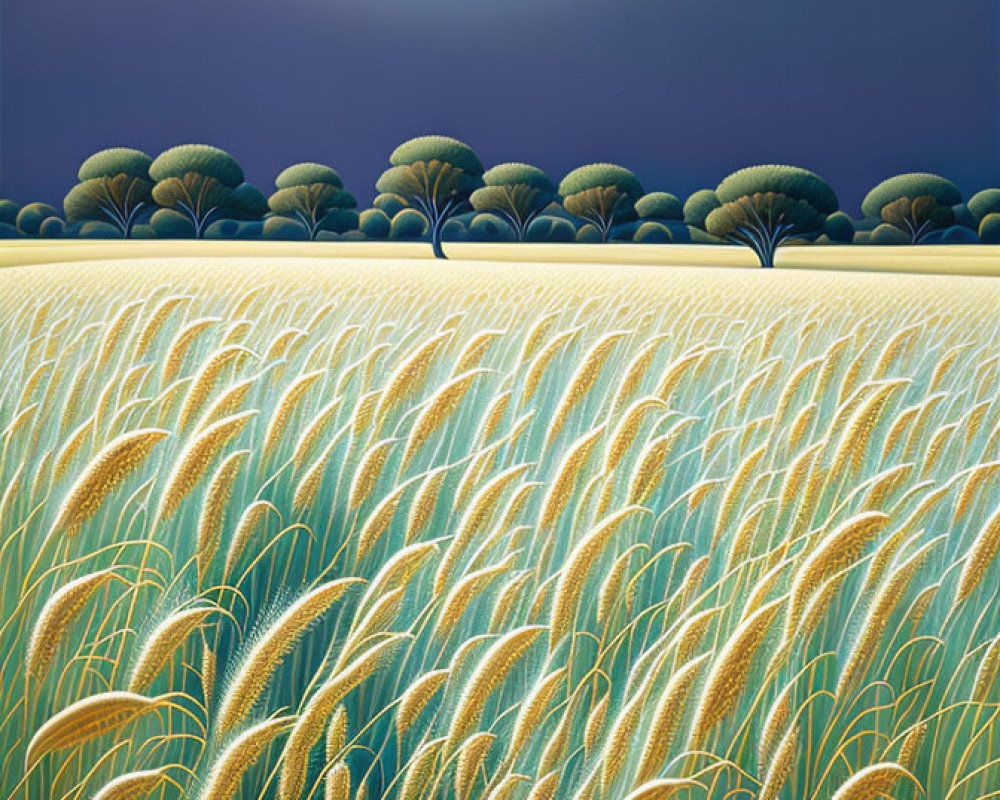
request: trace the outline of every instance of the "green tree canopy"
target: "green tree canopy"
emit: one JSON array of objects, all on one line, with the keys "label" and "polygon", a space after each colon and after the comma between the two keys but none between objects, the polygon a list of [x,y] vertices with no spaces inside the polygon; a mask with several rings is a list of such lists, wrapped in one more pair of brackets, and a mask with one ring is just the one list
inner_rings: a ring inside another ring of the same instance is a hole
[{"label": "green tree canopy", "polygon": [[961,193],[953,183],[942,177],[928,173],[907,173],[892,177],[880,183],[869,192],[862,202],[862,211],[865,216],[874,219],[880,218],[884,207],[902,198],[932,197],[939,205],[950,207],[963,201]]},{"label": "green tree canopy", "polygon": [[555,188],[546,174],[539,168],[519,162],[511,162],[494,166],[483,175],[484,186],[473,192],[470,199],[472,205],[477,211],[490,213],[500,216],[511,226],[518,241],[523,241],[533,220],[557,198]]},{"label": "green tree canopy", "polygon": [[213,217],[229,213],[244,214],[246,197],[242,198],[234,191],[244,182],[243,170],[233,157],[221,149],[201,144],[187,144],[168,149],[153,161],[148,171],[155,182],[152,192],[154,200],[162,207],[177,209],[190,218],[196,238],[201,238],[205,228]]},{"label": "green tree canopy", "polygon": [[356,199],[344,189],[340,175],[329,166],[308,162],[293,165],[284,170],[275,181],[277,191],[267,200],[270,210],[276,213],[295,218],[304,225],[311,240],[315,239],[320,230],[324,228],[324,221],[335,211],[353,209],[357,206]]},{"label": "green tree canopy", "polygon": [[563,204],[567,211],[591,224],[599,231],[602,242],[606,242],[611,228],[618,223],[635,217],[635,204],[645,193],[636,175],[622,166],[604,163],[595,163],[580,167],[567,174],[559,184],[559,193],[564,197]]},{"label": "green tree canopy", "polygon": [[788,165],[761,165],[742,169],[725,178],[715,190],[721,205],[706,217],[706,229],[712,235],[753,249],[762,267],[773,267],[775,250],[789,238],[817,233],[823,229],[827,217],[838,210],[838,199],[829,184],[819,176],[807,170]]},{"label": "green tree canopy", "polygon": [[640,219],[649,220],[682,220],[684,215],[684,208],[679,198],[669,192],[658,191],[645,194],[635,204],[635,211]]},{"label": "green tree canopy", "polygon": [[85,222],[94,221],[107,222],[114,226],[123,238],[130,238],[137,217],[152,201],[152,183],[149,170],[153,160],[146,154],[136,149],[117,147],[97,152],[85,160],[78,171],[79,183],[70,190],[62,202],[68,222]]},{"label": "green tree canopy", "polygon": [[435,257],[445,258],[441,245],[442,233],[446,221],[466,206],[472,193],[482,185],[483,167],[474,150],[466,144],[447,136],[432,135],[417,137],[401,144],[390,156],[391,167],[382,174],[376,185],[377,192],[399,195],[418,208],[425,216],[430,227],[432,246]]}]

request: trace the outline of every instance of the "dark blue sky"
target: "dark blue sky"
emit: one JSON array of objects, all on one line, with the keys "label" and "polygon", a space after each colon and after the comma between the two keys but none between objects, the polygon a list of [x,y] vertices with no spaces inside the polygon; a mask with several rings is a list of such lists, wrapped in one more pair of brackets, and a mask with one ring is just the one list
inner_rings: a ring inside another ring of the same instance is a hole
[{"label": "dark blue sky", "polygon": [[508,159],[535,162],[556,178],[585,161],[612,160],[636,170],[647,189],[665,189],[684,195],[747,163],[779,160],[815,169],[833,183],[845,208],[856,213],[866,188],[886,175],[914,169],[937,171],[955,180],[966,193],[1000,183],[1000,0],[459,0],[0,0],[0,196],[60,202],[82,159],[98,148],[123,144],[155,154],[171,144],[198,140],[224,147],[241,161],[250,180],[269,192],[278,171],[295,160],[320,160],[340,170],[349,188],[365,203],[392,147],[405,137],[430,132],[450,133],[474,145],[487,165]]}]

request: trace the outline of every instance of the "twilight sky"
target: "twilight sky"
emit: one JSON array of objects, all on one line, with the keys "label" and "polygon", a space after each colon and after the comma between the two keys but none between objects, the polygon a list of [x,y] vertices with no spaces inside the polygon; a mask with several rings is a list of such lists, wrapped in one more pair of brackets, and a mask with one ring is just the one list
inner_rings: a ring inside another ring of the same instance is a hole
[{"label": "twilight sky", "polygon": [[591,161],[615,161],[635,170],[648,190],[665,189],[683,196],[750,162],[783,161],[814,169],[833,183],[845,208],[856,215],[866,188],[889,174],[916,169],[941,172],[966,192],[1000,184],[1000,1],[992,0],[453,0],[0,0],[0,196],[60,203],[84,157],[106,146],[133,145],[154,155],[173,144],[196,140],[221,146],[241,161],[249,179],[269,194],[276,174],[292,161],[315,160],[334,166],[364,205],[394,145],[411,136],[430,132],[451,134],[474,145],[486,166],[511,159],[536,163],[557,179],[574,166]]}]

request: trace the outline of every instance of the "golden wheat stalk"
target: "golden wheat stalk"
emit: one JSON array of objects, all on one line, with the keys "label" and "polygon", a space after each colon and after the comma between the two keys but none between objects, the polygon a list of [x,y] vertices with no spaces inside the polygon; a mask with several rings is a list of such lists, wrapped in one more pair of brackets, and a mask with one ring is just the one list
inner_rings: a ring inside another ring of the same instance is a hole
[{"label": "golden wheat stalk", "polygon": [[459,375],[478,367],[492,344],[507,334],[507,330],[483,330],[473,335],[460,352],[452,371],[452,375]]},{"label": "golden wheat stalk", "polygon": [[867,800],[878,797],[888,795],[901,780],[907,780],[922,792],[922,788],[917,778],[911,773],[900,765],[892,762],[882,762],[864,768],[855,773],[837,789],[830,800]]},{"label": "golden wheat stalk", "polygon": [[147,796],[160,787],[167,778],[165,767],[155,769],[136,771],[125,774],[113,779],[107,783],[93,796],[92,800],[138,800]]},{"label": "golden wheat stalk", "polygon": [[581,473],[585,467],[593,450],[606,427],[606,423],[602,423],[578,438],[572,443],[561,460],[549,487],[543,498],[538,520],[539,531],[545,531],[554,526],[562,512],[566,507],[570,500]]},{"label": "golden wheat stalk", "polygon": [[579,405],[591,390],[601,373],[616,344],[627,336],[631,335],[631,331],[612,331],[600,337],[584,355],[579,365],[571,377],[562,396],[556,406],[548,425],[545,441],[545,446],[550,446],[559,434],[572,411]]},{"label": "golden wheat stalk", "polygon": [[239,450],[230,454],[223,460],[210,481],[200,511],[197,527],[196,565],[198,582],[200,586],[218,551],[222,536],[226,511],[240,470],[250,454],[250,450]]},{"label": "golden wheat stalk", "polygon": [[28,644],[26,656],[26,672],[40,682],[44,678],[61,643],[67,638],[80,611],[95,594],[111,580],[118,577],[112,567],[77,578],[67,583],[54,592],[44,603],[33,628]]},{"label": "golden wheat stalk", "polygon": [[295,446],[292,459],[295,470],[299,470],[311,458],[320,439],[342,404],[343,396],[337,396],[318,411],[310,422],[304,426]]},{"label": "golden wheat stalk", "polygon": [[702,692],[692,725],[691,741],[694,747],[705,740],[708,733],[735,709],[746,687],[755,655],[765,640],[777,615],[787,601],[787,597],[781,597],[765,605],[741,622],[725,644],[713,663]]},{"label": "golden wheat stalk", "polygon": [[799,742],[800,730],[798,725],[793,725],[787,730],[778,743],[764,778],[759,795],[760,800],[777,800],[793,769],[799,753]]},{"label": "golden wheat stalk", "polygon": [[469,605],[511,567],[519,554],[515,552],[509,554],[499,563],[468,574],[457,581],[445,597],[435,625],[435,634],[444,639],[455,629]]},{"label": "golden wheat stalk", "polygon": [[468,800],[470,796],[479,772],[483,768],[487,755],[497,737],[487,732],[480,732],[474,734],[464,741],[458,751],[454,777],[455,796],[460,800]]},{"label": "golden wheat stalk", "polygon": [[413,638],[408,634],[395,634],[375,645],[321,686],[306,704],[287,741],[279,777],[278,800],[298,800],[305,785],[310,751],[322,735],[327,720],[346,695],[376,671],[392,651],[404,641]]},{"label": "golden wheat stalk", "polygon": [[217,729],[221,733],[231,730],[251,712],[259,696],[279,666],[309,627],[352,586],[362,583],[358,578],[344,578],[325,583],[306,593],[290,605],[266,630],[242,660],[220,704],[216,721]]},{"label": "golden wheat stalk", "polygon": [[400,792],[400,800],[421,800],[425,795],[426,789],[434,774],[436,762],[447,741],[446,736],[423,743],[416,751],[411,759],[404,775]]},{"label": "golden wheat stalk", "polygon": [[70,488],[59,507],[51,527],[52,532],[61,532],[71,536],[79,532],[85,522],[94,516],[109,494],[146,461],[155,445],[171,433],[165,429],[148,428],[130,432],[117,437],[102,449],[88,464]]},{"label": "golden wheat stalk", "polygon": [[182,304],[192,299],[191,295],[176,294],[165,298],[158,304],[141,330],[136,343],[135,354],[135,359],[140,359],[144,357],[152,344],[162,330],[173,310]]},{"label": "golden wheat stalk", "polygon": [[122,307],[108,325],[99,347],[97,356],[96,371],[100,372],[106,367],[121,340],[125,338],[145,301],[140,299],[126,304]]},{"label": "golden wheat stalk", "polygon": [[559,352],[571,342],[582,329],[578,327],[561,332],[548,341],[538,352],[527,369],[521,391],[521,398],[519,407],[523,409],[533,398],[549,365]]},{"label": "golden wheat stalk", "polygon": [[414,423],[406,443],[400,467],[405,468],[415,454],[437,430],[441,428],[457,409],[477,378],[492,371],[483,369],[472,369],[457,375],[438,389],[427,402]]},{"label": "golden wheat stalk", "polygon": [[960,603],[968,597],[982,581],[987,571],[1000,551],[1000,507],[986,521],[967,552],[956,589],[954,601],[955,606]]},{"label": "golden wheat stalk", "polygon": [[866,511],[851,517],[839,526],[817,545],[800,566],[793,581],[785,627],[785,640],[790,641],[808,601],[824,581],[856,561],[867,545],[879,536],[885,528],[889,520],[888,515],[874,511]]},{"label": "golden wheat stalk", "polygon": [[200,413],[212,392],[219,377],[227,366],[235,364],[247,357],[260,358],[253,351],[240,345],[228,345],[210,354],[201,367],[195,375],[181,406],[178,422],[179,428],[185,428],[191,420]]},{"label": "golden wheat stalk", "polygon": [[356,509],[369,497],[382,473],[392,448],[401,439],[395,438],[387,438],[379,441],[372,445],[362,456],[350,485],[348,503],[351,510]]},{"label": "golden wheat stalk", "polygon": [[146,693],[177,650],[194,630],[196,630],[215,609],[203,607],[193,607],[174,612],[153,629],[140,650],[132,670],[128,686],[128,691],[138,694]]},{"label": "golden wheat stalk", "polygon": [[645,445],[636,458],[636,464],[629,479],[628,500],[629,504],[640,504],[647,501],[662,481],[665,473],[667,461],[686,429],[697,420],[693,417],[683,417],[678,420],[663,434],[651,440]]},{"label": "golden wheat stalk", "polygon": [[657,397],[649,395],[638,399],[627,408],[622,415],[621,419],[611,435],[605,452],[602,471],[610,474],[617,466],[637,437],[640,428],[648,412],[654,409],[667,410],[667,405]]},{"label": "golden wheat stalk", "polygon": [[197,339],[210,327],[222,321],[220,317],[202,317],[188,323],[178,331],[168,347],[166,356],[163,361],[161,376],[161,385],[169,385],[176,379],[187,354]]},{"label": "golden wheat stalk", "polygon": [[27,746],[25,757],[25,769],[30,772],[42,757],[55,751],[83,744],[105,734],[119,729],[163,705],[162,700],[119,691],[110,691],[89,696],[73,703],[51,717],[35,732]]},{"label": "golden wheat stalk", "polygon": [[245,772],[252,767],[277,736],[288,730],[295,720],[293,716],[284,716],[264,721],[252,726],[240,734],[223,750],[212,765],[200,796],[201,800],[232,800],[240,786]]},{"label": "golden wheat stalk", "polygon": [[378,411],[378,418],[384,421],[392,410],[410,398],[424,380],[432,367],[438,354],[454,335],[454,330],[446,330],[435,335],[420,345],[404,359],[386,381],[385,389]]},{"label": "golden wheat stalk", "polygon": [[626,796],[624,800],[668,800],[681,791],[697,789],[706,790],[707,786],[695,780],[684,778],[660,778],[649,781],[638,787]]},{"label": "golden wheat stalk", "polygon": [[200,481],[220,450],[230,443],[242,430],[248,421],[258,414],[258,410],[248,410],[223,419],[211,425],[194,436],[183,449],[176,460],[174,468],[166,479],[156,517],[160,521],[166,520],[175,513],[183,501]]},{"label": "golden wheat stalk", "polygon": [[272,513],[280,519],[280,514],[273,504],[265,500],[257,500],[245,508],[238,521],[229,543],[223,569],[224,580],[230,575],[241,557],[250,541],[266,521],[268,514]]},{"label": "golden wheat stalk", "polygon": [[711,657],[712,653],[706,653],[700,657],[688,662],[673,674],[663,690],[655,707],[641,755],[635,781],[637,783],[644,783],[655,777],[664,766],[675,736],[681,724],[686,708],[688,698],[693,688],[701,666]]},{"label": "golden wheat stalk", "polygon": [[463,689],[448,729],[448,742],[456,743],[466,738],[479,723],[486,703],[492,693],[496,691],[520,659],[531,647],[546,628],[539,625],[530,625],[511,630],[497,641],[484,655]]},{"label": "golden wheat stalk", "polygon": [[557,581],[550,621],[550,648],[554,648],[571,629],[579,600],[592,569],[598,565],[601,555],[625,522],[638,514],[650,514],[650,510],[639,506],[627,506],[605,518],[581,539],[568,556]]},{"label": "golden wheat stalk", "polygon": [[401,695],[395,718],[397,736],[401,738],[406,731],[416,722],[422,712],[446,682],[450,674],[449,669],[437,669],[426,673],[411,683]]}]

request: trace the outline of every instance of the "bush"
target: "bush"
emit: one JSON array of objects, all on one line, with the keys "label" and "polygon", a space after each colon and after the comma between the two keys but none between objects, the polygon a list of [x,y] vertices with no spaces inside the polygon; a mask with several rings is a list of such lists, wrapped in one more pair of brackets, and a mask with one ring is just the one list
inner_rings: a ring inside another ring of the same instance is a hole
[{"label": "bush", "polygon": [[683,219],[687,225],[704,230],[707,218],[712,211],[722,206],[715,191],[710,189],[702,189],[689,196],[683,206]]},{"label": "bush", "polygon": [[328,212],[319,222],[319,231],[325,231],[340,234],[353,229],[357,229],[359,225],[359,216],[358,212],[352,209],[336,208]]},{"label": "bush", "polygon": [[887,223],[884,223],[877,226],[870,234],[870,243],[874,245],[905,245],[910,244],[910,237],[904,232],[898,228]]},{"label": "bush", "polygon": [[987,244],[1000,244],[1000,212],[996,212],[985,215],[980,223],[979,230],[979,238],[982,243]]},{"label": "bush", "polygon": [[442,230],[442,239],[446,241],[464,241],[469,240],[469,232],[465,225],[460,221],[456,219],[449,219],[444,224]]},{"label": "bush", "polygon": [[824,233],[832,243],[851,243],[854,237],[855,229],[853,222],[849,216],[843,212],[837,212],[827,217],[824,227]]},{"label": "bush", "polygon": [[263,238],[281,240],[309,240],[309,234],[306,228],[301,223],[286,217],[276,215],[268,217],[264,222],[262,232]]},{"label": "bush", "polygon": [[539,216],[529,225],[526,236],[526,241],[545,242],[571,242],[575,239],[576,227],[567,219],[546,214]]},{"label": "bush", "polygon": [[976,231],[961,225],[954,225],[943,229],[933,231],[926,236],[921,242],[925,244],[957,245],[962,244],[976,244],[980,241]]},{"label": "bush", "polygon": [[373,202],[373,207],[382,211],[391,219],[409,206],[406,200],[398,195],[390,193],[380,193],[375,198]]},{"label": "bush", "polygon": [[11,200],[4,199],[0,201],[0,223],[16,226],[17,215],[21,208],[19,204]]},{"label": "bush", "polygon": [[58,216],[58,211],[51,205],[41,202],[34,202],[26,205],[19,211],[16,217],[16,227],[24,236],[38,236],[42,224],[45,219]]},{"label": "bush", "polygon": [[229,239],[238,240],[257,239],[262,237],[264,222],[257,220],[246,220],[224,219],[210,224],[205,230],[204,237],[210,239]]},{"label": "bush", "polygon": [[39,228],[39,236],[45,238],[59,238],[63,236],[65,224],[59,217],[47,217],[41,224]]},{"label": "bush", "polygon": [[989,188],[981,191],[972,196],[967,203],[967,208],[979,223],[986,218],[989,214],[1000,213],[1000,189],[994,188]]},{"label": "bush", "polygon": [[493,214],[481,213],[475,216],[471,222],[468,229],[470,240],[480,242],[512,242],[515,238],[514,232],[506,222]]},{"label": "bush", "polygon": [[634,241],[638,243],[653,244],[663,244],[672,242],[672,236],[670,230],[663,224],[653,221],[646,221],[641,224],[635,232],[634,237]]},{"label": "bush", "polygon": [[872,244],[871,240],[872,234],[872,230],[857,230],[854,235],[853,244],[856,245],[867,245]]},{"label": "bush", "polygon": [[969,209],[967,203],[961,203],[952,207],[952,213],[954,218],[955,224],[964,226],[974,231],[978,230],[979,220]]},{"label": "bush", "polygon": [[575,237],[575,241],[581,243],[601,243],[603,239],[600,231],[593,224],[587,223],[579,228],[576,232]]},{"label": "bush", "polygon": [[367,238],[377,240],[383,240],[389,237],[391,225],[391,219],[383,210],[376,208],[371,208],[362,212],[359,217],[359,229]]},{"label": "bush", "polygon": [[428,231],[427,221],[424,216],[414,209],[404,209],[392,218],[389,238],[395,240],[421,239]]},{"label": "bush", "polygon": [[152,239],[156,239],[157,235],[155,229],[148,223],[142,223],[135,225],[132,231],[132,239],[143,239],[147,240]]},{"label": "bush", "polygon": [[77,235],[81,238],[92,239],[121,239],[121,233],[118,228],[109,223],[95,220],[84,223],[80,228]]},{"label": "bush", "polygon": [[179,212],[169,209],[158,209],[151,217],[149,223],[158,238],[176,239],[181,238],[192,238],[194,234],[194,228],[190,219]]},{"label": "bush", "polygon": [[20,238],[21,234],[15,226],[5,222],[0,222],[0,239],[13,239]]},{"label": "bush", "polygon": [[651,192],[640,198],[635,204],[635,212],[641,219],[660,220],[682,220],[684,216],[684,206],[678,198],[672,194],[665,192]]}]

